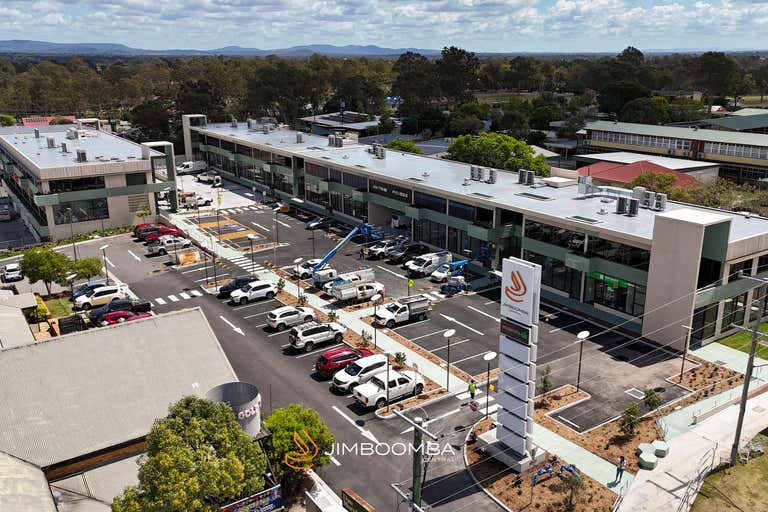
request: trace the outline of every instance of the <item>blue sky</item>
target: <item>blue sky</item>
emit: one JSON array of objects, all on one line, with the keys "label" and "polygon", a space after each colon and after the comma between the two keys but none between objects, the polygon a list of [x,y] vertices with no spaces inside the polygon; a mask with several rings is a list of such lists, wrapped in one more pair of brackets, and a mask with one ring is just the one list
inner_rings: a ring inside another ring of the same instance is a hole
[{"label": "blue sky", "polygon": [[768,0],[670,0],[657,2],[621,0],[319,0],[40,0],[0,0],[0,39],[32,39],[61,42],[110,42],[151,49],[178,48],[210,49],[230,45],[254,47],[265,49],[315,43],[342,45],[349,44],[372,44],[388,47],[440,48],[447,45],[455,45],[476,51],[618,51],[630,45],[643,49],[697,48],[742,49],[765,48],[768,44]]}]

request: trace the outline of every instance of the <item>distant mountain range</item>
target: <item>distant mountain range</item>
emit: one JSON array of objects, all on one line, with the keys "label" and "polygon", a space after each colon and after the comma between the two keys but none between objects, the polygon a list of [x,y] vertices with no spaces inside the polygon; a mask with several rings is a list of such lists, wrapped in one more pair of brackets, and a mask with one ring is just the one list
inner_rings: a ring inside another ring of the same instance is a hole
[{"label": "distant mountain range", "polygon": [[93,55],[134,56],[147,55],[170,56],[220,55],[227,56],[257,56],[276,55],[286,57],[305,57],[316,53],[334,56],[384,56],[399,55],[408,51],[417,52],[426,55],[438,55],[440,50],[409,48],[384,48],[372,45],[355,45],[339,46],[320,44],[306,45],[275,49],[263,49],[232,46],[208,50],[179,49],[156,50],[133,48],[122,44],[102,43],[58,43],[29,40],[1,40],[0,45],[0,53],[11,54],[66,55]]}]

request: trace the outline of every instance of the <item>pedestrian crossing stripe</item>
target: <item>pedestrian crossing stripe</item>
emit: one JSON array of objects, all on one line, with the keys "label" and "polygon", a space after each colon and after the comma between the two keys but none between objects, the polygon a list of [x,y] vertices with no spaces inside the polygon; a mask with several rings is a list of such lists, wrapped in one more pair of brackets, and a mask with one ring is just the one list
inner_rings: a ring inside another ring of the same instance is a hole
[{"label": "pedestrian crossing stripe", "polygon": [[173,302],[178,302],[179,300],[179,298],[174,295],[168,295],[168,298]]},{"label": "pedestrian crossing stripe", "polygon": [[181,298],[186,300],[192,298],[188,294],[184,292],[180,292],[179,295]]},{"label": "pedestrian crossing stripe", "polygon": [[159,297],[154,299],[157,304],[162,305],[166,304],[166,302],[163,298],[159,298]]},{"label": "pedestrian crossing stripe", "polygon": [[196,290],[191,290],[190,292],[193,296],[197,297],[201,297],[202,295],[202,293],[200,291]]}]

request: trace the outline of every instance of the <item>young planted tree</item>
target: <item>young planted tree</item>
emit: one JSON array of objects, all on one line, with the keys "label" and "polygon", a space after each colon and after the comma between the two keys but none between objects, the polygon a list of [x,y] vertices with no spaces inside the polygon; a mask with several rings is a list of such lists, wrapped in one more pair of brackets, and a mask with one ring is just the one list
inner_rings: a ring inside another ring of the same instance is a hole
[{"label": "young planted tree", "polygon": [[644,389],[644,398],[643,400],[646,407],[650,410],[654,410],[658,408],[662,403],[662,401],[657,394],[653,389]]},{"label": "young planted tree", "polygon": [[560,492],[568,493],[568,497],[565,509],[569,511],[573,511],[575,506],[574,502],[575,498],[585,489],[585,485],[582,479],[578,476],[568,474],[570,475],[562,477],[561,481],[557,488]]},{"label": "young planted tree", "polygon": [[266,441],[270,447],[274,470],[283,487],[285,492],[290,493],[298,487],[305,478],[306,470],[326,465],[330,462],[330,452],[333,446],[334,438],[316,411],[305,407],[300,404],[292,404],[285,408],[276,409],[265,421],[265,426],[273,435]]},{"label": "young planted tree", "polygon": [[95,257],[86,257],[78,260],[79,261],[71,263],[71,272],[76,274],[78,279],[86,279],[90,281],[92,278],[104,275],[103,262],[101,258]]},{"label": "young planted tree", "polygon": [[545,367],[544,373],[541,377],[540,382],[540,387],[542,395],[542,402],[545,407],[548,403],[548,394],[552,389],[553,386],[550,374],[551,370],[549,365]]},{"label": "young planted tree", "polygon": [[620,419],[619,424],[620,429],[626,436],[630,437],[634,436],[636,429],[640,422],[640,414],[638,404],[637,402],[632,402],[623,412]]},{"label": "young planted tree", "polygon": [[147,437],[147,453],[140,459],[138,474],[139,486],[126,488],[122,494],[113,499],[112,512],[170,511],[203,512],[219,511],[220,506],[263,489],[267,460],[259,445],[240,427],[228,405],[189,396],[171,406],[168,417],[156,421]]},{"label": "young planted tree", "polygon": [[47,248],[36,248],[24,252],[21,262],[21,269],[23,273],[32,284],[42,280],[46,288],[47,295],[51,294],[51,285],[55,283],[61,286],[67,286],[67,282],[66,278],[71,269],[72,263],[70,259],[65,255]]}]

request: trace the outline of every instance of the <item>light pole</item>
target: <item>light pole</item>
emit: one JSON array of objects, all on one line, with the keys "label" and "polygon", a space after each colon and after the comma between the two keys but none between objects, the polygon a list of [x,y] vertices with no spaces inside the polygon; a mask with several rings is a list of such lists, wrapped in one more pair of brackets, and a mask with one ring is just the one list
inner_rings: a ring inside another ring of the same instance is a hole
[{"label": "light pole", "polygon": [[446,391],[450,390],[449,389],[450,373],[450,338],[455,335],[455,329],[449,329],[443,333],[443,337],[447,340],[447,349],[446,372]]},{"label": "light pole", "polygon": [[280,209],[279,205],[278,207],[274,208],[273,210],[275,214],[274,223],[275,236],[275,240],[273,248],[273,264],[277,269],[277,247],[279,244],[279,226],[277,216],[278,218],[278,213]]},{"label": "light pole", "polygon": [[372,325],[374,332],[374,347],[377,348],[377,331],[376,316],[378,304],[382,297],[381,293],[377,293],[370,299],[374,304],[374,315]]},{"label": "light pole", "polygon": [[70,207],[66,209],[68,213],[72,243],[73,257],[74,262],[77,262],[77,253],[74,235],[73,226],[73,215],[72,208]]},{"label": "light pole", "polygon": [[211,247],[212,257],[212,266],[214,281],[214,287],[216,287],[217,283],[216,259],[216,254],[214,248],[213,239],[212,235],[209,235],[209,239]]},{"label": "light pole", "polygon": [[579,343],[580,347],[579,348],[579,360],[577,378],[577,393],[580,389],[580,381],[582,361],[584,341],[590,336],[590,332],[585,330],[578,333],[577,335],[577,339],[576,343]]},{"label": "light pole", "polygon": [[390,359],[390,352],[385,352],[386,359],[387,363],[386,374],[386,395],[387,407],[389,406],[390,394]]},{"label": "light pole", "polygon": [[315,256],[315,229],[313,228],[312,227],[311,232],[312,238],[311,236],[312,244],[312,257],[314,260]]},{"label": "light pole", "polygon": [[217,233],[218,231],[218,241],[221,242],[221,237],[220,218],[220,208],[217,208],[216,211]]},{"label": "light pole", "polygon": [[257,238],[254,234],[250,233],[247,235],[249,242],[250,247],[251,265],[251,275],[254,276],[255,274],[254,251],[253,253],[253,240]]},{"label": "light pole", "polygon": [[295,270],[297,282],[297,297],[300,298],[301,296],[300,278],[299,265],[303,260],[302,256],[297,258],[295,260],[294,258],[293,262],[295,266]]},{"label": "light pole", "polygon": [[109,282],[109,278],[107,262],[106,254],[106,250],[109,246],[109,244],[102,245],[99,249],[102,253],[104,264],[106,283],[108,286]]},{"label": "light pole", "polygon": [[682,358],[681,368],[679,380],[679,384],[683,387],[683,377],[688,347],[690,342],[690,338],[692,334],[692,326],[682,325],[683,328],[687,331],[685,343],[684,348],[684,352]]},{"label": "light pole", "polygon": [[77,275],[78,274],[73,273],[66,276],[66,281],[70,283],[71,291],[71,297],[75,296],[74,295],[74,280],[76,279]]},{"label": "light pole", "polygon": [[491,363],[497,356],[496,352],[491,351],[485,354],[483,358],[487,363],[486,393],[486,407],[485,418],[487,419],[489,416],[489,408],[490,386],[490,369]]}]

